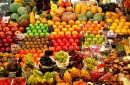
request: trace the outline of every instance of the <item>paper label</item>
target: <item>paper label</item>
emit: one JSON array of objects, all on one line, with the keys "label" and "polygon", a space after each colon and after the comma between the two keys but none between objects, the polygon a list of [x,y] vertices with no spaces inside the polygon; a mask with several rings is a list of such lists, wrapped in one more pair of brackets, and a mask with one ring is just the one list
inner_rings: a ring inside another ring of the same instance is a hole
[{"label": "paper label", "polygon": [[6,16],[2,17],[2,23],[8,23],[10,18],[10,16]]}]

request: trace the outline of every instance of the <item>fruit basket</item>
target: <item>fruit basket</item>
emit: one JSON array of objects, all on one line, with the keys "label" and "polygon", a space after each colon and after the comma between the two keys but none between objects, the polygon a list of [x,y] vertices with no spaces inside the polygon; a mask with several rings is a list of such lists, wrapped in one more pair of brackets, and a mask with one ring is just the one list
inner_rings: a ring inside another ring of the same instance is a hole
[{"label": "fruit basket", "polygon": [[0,85],[11,85],[11,84],[13,80],[12,78],[0,78]]},{"label": "fruit basket", "polygon": [[18,78],[14,78],[11,84],[12,85],[26,85],[26,78],[20,77],[16,77]]}]

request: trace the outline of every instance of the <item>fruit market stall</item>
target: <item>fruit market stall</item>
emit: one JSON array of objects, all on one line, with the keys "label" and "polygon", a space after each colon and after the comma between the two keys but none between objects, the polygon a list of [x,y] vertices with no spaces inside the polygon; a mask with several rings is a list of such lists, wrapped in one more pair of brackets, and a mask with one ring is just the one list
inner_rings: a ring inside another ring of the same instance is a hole
[{"label": "fruit market stall", "polygon": [[130,0],[125,0],[120,4],[107,2],[99,3],[96,1],[76,1],[72,2],[68,0],[64,1],[63,0],[59,0],[55,2],[48,0],[15,0],[9,5],[8,11],[1,11],[0,26],[0,85],[130,85],[130,19],[129,21],[130,15],[129,16]]}]

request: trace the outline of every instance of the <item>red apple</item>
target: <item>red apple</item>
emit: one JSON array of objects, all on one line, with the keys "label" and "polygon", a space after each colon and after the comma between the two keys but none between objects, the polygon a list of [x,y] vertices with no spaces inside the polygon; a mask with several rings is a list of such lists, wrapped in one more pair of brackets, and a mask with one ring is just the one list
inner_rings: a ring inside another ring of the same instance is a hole
[{"label": "red apple", "polygon": [[7,47],[6,50],[7,52],[11,52],[11,47]]},{"label": "red apple", "polygon": [[4,35],[4,32],[2,31],[0,31],[0,35]]},{"label": "red apple", "polygon": [[79,46],[75,46],[74,49],[78,51],[80,50],[80,47]]},{"label": "red apple", "polygon": [[18,31],[18,27],[15,26],[11,28],[12,33],[13,32]]},{"label": "red apple", "polygon": [[7,24],[5,23],[1,23],[0,26],[3,28],[7,26]]},{"label": "red apple", "polygon": [[56,43],[56,41],[54,40],[51,41],[54,43]]},{"label": "red apple", "polygon": [[8,26],[10,28],[14,27],[13,26],[13,25],[9,23]]},{"label": "red apple", "polygon": [[71,43],[75,42],[74,41],[74,39],[70,38],[69,41]]},{"label": "red apple", "polygon": [[7,43],[7,39],[2,39],[3,44],[4,43]]},{"label": "red apple", "polygon": [[71,45],[70,42],[67,42],[66,45],[68,47]]},{"label": "red apple", "polygon": [[12,25],[15,27],[18,27],[19,25],[20,24],[16,23]]},{"label": "red apple", "polygon": [[7,43],[12,43],[13,41],[11,38],[6,40],[9,42]]},{"label": "red apple", "polygon": [[24,32],[25,28],[23,27],[19,27],[19,31]]},{"label": "red apple", "polygon": [[68,50],[67,46],[63,46],[62,49],[62,50],[67,52]]},{"label": "red apple", "polygon": [[54,38],[56,39],[60,39],[60,36],[59,35],[55,35]]},{"label": "red apple", "polygon": [[7,40],[8,39],[12,38],[12,36],[7,36]]},{"label": "red apple", "polygon": [[75,42],[77,44],[81,43],[80,42],[79,39],[75,39],[74,43]]},{"label": "red apple", "polygon": [[6,37],[6,35],[2,35],[4,34],[0,35],[1,40],[2,39],[5,39]]},{"label": "red apple", "polygon": [[72,47],[73,45],[74,47],[78,45],[76,43],[72,43]]},{"label": "red apple", "polygon": [[60,39],[64,39],[65,37],[65,35],[60,35]]},{"label": "red apple", "polygon": [[57,45],[56,50],[58,53],[61,49],[61,47],[59,46],[58,47]]},{"label": "red apple", "polygon": [[53,35],[49,35],[51,36],[48,36],[49,41],[50,40],[54,40],[54,36]]},{"label": "red apple", "polygon": [[83,36],[83,34],[78,34],[77,38],[82,38]]},{"label": "red apple", "polygon": [[4,47],[9,47],[9,44],[8,43],[4,43]]},{"label": "red apple", "polygon": [[4,27],[3,30],[3,32],[7,32],[11,30],[10,29],[9,27]]},{"label": "red apple", "polygon": [[14,35],[17,35],[21,34],[21,31],[15,31]]},{"label": "red apple", "polygon": [[58,43],[54,43],[54,47],[57,47],[58,45]]},{"label": "red apple", "polygon": [[65,38],[64,38],[61,40],[65,43],[67,43],[69,41]]},{"label": "red apple", "polygon": [[71,50],[75,48],[73,46],[69,46],[69,50]]},{"label": "red apple", "polygon": [[13,32],[11,31],[7,31],[6,34],[6,36],[13,36]]},{"label": "red apple", "polygon": [[55,50],[55,48],[53,47],[49,47],[49,51],[50,50],[54,52]]},{"label": "red apple", "polygon": [[4,52],[3,53],[5,52],[5,48],[3,46],[1,49],[0,47],[0,52]]},{"label": "red apple", "polygon": [[66,39],[69,40],[71,37],[71,35],[66,35]]},{"label": "red apple", "polygon": [[77,35],[73,35],[72,37],[73,39],[77,39]]},{"label": "red apple", "polygon": [[3,29],[4,28],[0,27],[0,31],[3,31]]},{"label": "red apple", "polygon": [[65,45],[62,41],[60,44],[61,47],[65,46]]},{"label": "red apple", "polygon": [[0,48],[3,47],[3,43],[0,43]]},{"label": "red apple", "polygon": [[56,40],[59,45],[62,41],[61,40],[61,39],[58,39]]}]

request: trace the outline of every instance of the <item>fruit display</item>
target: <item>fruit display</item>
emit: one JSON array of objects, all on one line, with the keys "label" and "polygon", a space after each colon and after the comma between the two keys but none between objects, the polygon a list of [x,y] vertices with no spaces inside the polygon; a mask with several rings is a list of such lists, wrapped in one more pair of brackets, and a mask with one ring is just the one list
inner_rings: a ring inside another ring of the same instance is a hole
[{"label": "fruit display", "polygon": [[11,78],[3,78],[1,79],[0,80],[0,84],[3,85],[3,84],[7,85],[11,85],[13,79]]},{"label": "fruit display", "polygon": [[13,80],[12,85],[26,85],[26,78],[16,78],[14,79]]}]

